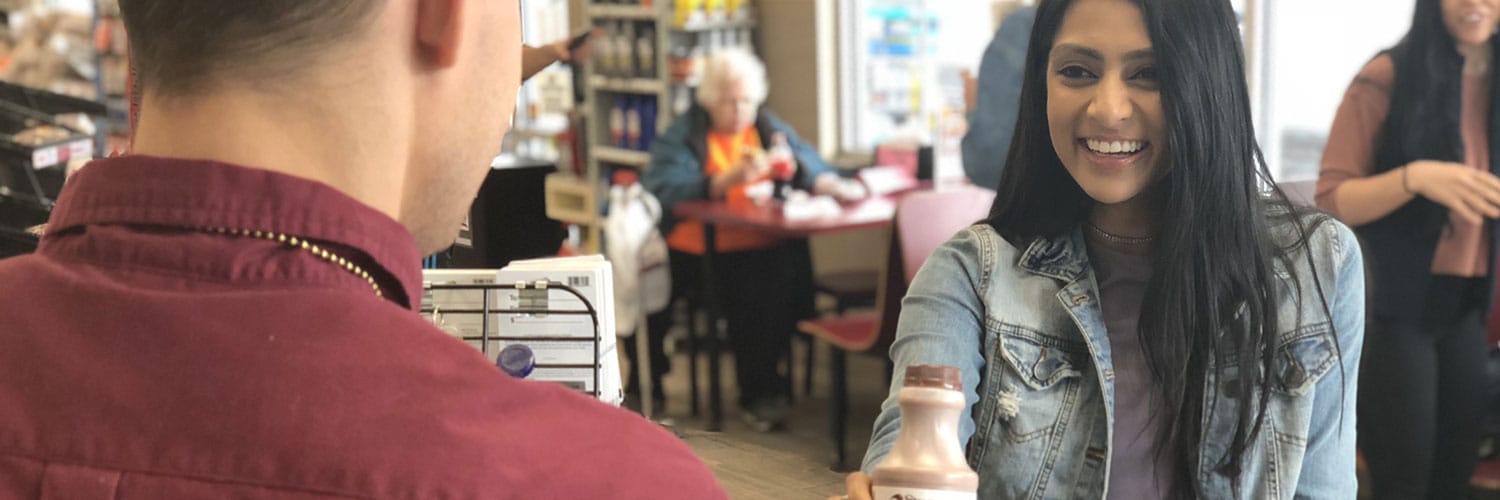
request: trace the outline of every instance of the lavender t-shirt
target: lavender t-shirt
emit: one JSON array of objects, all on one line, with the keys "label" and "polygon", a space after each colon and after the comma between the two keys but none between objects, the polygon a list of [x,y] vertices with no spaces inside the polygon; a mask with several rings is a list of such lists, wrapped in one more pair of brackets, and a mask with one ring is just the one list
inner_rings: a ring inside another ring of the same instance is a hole
[{"label": "lavender t-shirt", "polygon": [[1149,256],[1130,254],[1090,241],[1088,250],[1099,287],[1102,311],[1110,344],[1115,378],[1115,424],[1111,447],[1111,471],[1108,483],[1108,499],[1163,499],[1172,479],[1172,468],[1156,454],[1156,439],[1167,416],[1163,400],[1154,389],[1139,338],[1137,324],[1146,286],[1151,276],[1152,269]]}]

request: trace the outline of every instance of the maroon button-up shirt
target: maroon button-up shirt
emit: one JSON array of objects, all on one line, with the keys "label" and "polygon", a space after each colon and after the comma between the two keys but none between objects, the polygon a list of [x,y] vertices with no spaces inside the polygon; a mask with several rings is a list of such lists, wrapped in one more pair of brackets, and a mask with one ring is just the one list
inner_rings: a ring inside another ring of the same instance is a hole
[{"label": "maroon button-up shirt", "polygon": [[[644,420],[553,384],[511,380],[471,348],[426,323],[414,312],[420,297],[420,256],[411,235],[397,222],[324,185],[271,172],[202,161],[128,157],[94,162],[67,185],[37,254],[0,261],[0,498],[115,499],[218,498],[265,499],[362,498],[723,498],[723,493],[707,469],[681,442]],[[320,257],[271,241],[203,232],[211,227],[265,231],[306,238],[369,271],[385,294],[378,299],[366,280]]]}]

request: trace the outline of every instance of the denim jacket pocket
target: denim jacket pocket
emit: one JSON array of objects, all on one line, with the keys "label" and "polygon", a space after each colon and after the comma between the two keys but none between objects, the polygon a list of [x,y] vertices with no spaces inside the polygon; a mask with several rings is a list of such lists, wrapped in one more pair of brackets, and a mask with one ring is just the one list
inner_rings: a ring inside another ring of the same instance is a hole
[{"label": "denim jacket pocket", "polygon": [[1303,327],[1283,337],[1274,366],[1276,379],[1272,386],[1273,390],[1295,397],[1305,396],[1338,362],[1330,332],[1328,323],[1319,323]]},{"label": "denim jacket pocket", "polygon": [[994,423],[1004,428],[1006,438],[1014,442],[1025,442],[1047,435],[1071,412],[1078,402],[1082,372],[1077,368],[1086,362],[1086,347],[1079,342],[1065,340],[1015,325],[1001,325],[997,353],[1004,363],[991,363],[991,379],[1000,382],[988,388],[992,393]]}]

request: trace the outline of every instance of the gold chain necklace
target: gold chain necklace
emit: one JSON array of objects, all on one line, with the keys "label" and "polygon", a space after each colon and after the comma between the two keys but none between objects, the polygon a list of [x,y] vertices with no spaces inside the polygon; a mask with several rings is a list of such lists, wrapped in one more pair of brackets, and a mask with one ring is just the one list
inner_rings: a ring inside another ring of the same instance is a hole
[{"label": "gold chain necklace", "polygon": [[1085,222],[1086,227],[1095,235],[1104,241],[1108,243],[1126,246],[1141,246],[1149,244],[1155,240],[1155,236],[1147,237],[1129,237],[1112,234],[1105,231],[1090,222]]},{"label": "gold chain necklace", "polygon": [[376,296],[383,298],[382,290],[374,278],[365,270],[352,262],[305,239],[278,233],[216,227],[208,227],[201,230],[211,233],[239,237],[247,237],[268,240],[289,246],[293,248],[298,248],[335,265],[364,280],[368,283]]}]

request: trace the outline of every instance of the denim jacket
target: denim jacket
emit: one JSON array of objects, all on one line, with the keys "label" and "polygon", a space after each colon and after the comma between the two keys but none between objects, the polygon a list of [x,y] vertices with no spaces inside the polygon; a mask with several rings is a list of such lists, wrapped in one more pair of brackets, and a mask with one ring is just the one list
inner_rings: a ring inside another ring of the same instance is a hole
[{"label": "denim jacket", "polygon": [[[968,228],[936,250],[920,270],[903,301],[897,337],[890,351],[899,375],[909,365],[936,364],[960,367],[969,410],[964,412],[956,438],[966,447],[969,464],[980,474],[980,499],[1104,498],[1111,465],[1109,449],[1114,425],[1114,372],[1095,279],[1080,231],[1056,240],[1039,239],[1024,248],[1013,246],[986,224]],[[1225,389],[1238,368],[1226,365],[1222,381],[1211,366],[1205,383],[1206,422],[1195,477],[1209,498],[1262,499],[1303,498],[1355,498],[1355,418],[1356,386],[1364,324],[1364,277],[1359,244],[1345,225],[1329,220],[1310,235],[1307,247],[1292,256],[1293,269],[1277,268],[1281,304],[1269,406],[1261,431],[1250,446],[1237,481],[1220,472],[1241,398]],[[900,426],[897,377],[877,419],[863,469],[870,472],[892,448]],[[1318,275],[1314,281],[1304,252],[1310,252]],[[1326,311],[1317,292],[1320,283],[1328,304]]]}]

